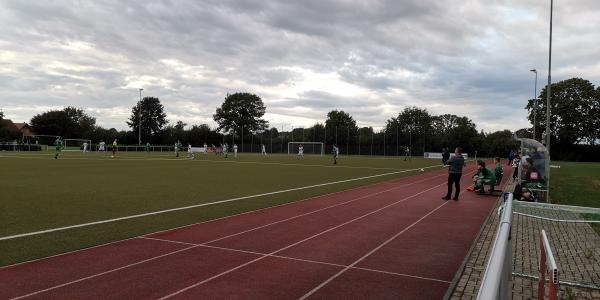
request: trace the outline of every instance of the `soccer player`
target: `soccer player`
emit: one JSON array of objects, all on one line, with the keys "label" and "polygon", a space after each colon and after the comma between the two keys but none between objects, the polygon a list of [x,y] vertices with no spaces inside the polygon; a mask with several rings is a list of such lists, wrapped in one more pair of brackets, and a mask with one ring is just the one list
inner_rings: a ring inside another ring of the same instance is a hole
[{"label": "soccer player", "polygon": [[147,142],[145,146],[145,152],[150,152],[150,148],[151,146],[149,142]]},{"label": "soccer player", "polygon": [[333,145],[332,153],[333,157],[333,163],[334,165],[337,164],[337,160],[339,151],[337,147],[335,146],[337,145]]},{"label": "soccer player", "polygon": [[300,144],[299,147],[297,158],[298,159],[305,157],[303,156],[304,148],[302,144]]},{"label": "soccer player", "polygon": [[190,144],[188,144],[188,158],[190,159],[194,159],[194,157],[195,159],[194,154],[192,150],[192,145]]},{"label": "soccer player", "polygon": [[411,148],[407,147],[405,149],[405,156],[404,161],[407,161],[407,159],[410,159],[410,149]]},{"label": "soccer player", "polygon": [[[204,146],[204,150],[203,152],[205,156],[208,152],[208,146],[206,142],[205,142],[203,146]],[[214,144],[213,147],[214,149]]]},{"label": "soccer player", "polygon": [[117,148],[117,139],[115,138],[112,145],[112,154],[111,158],[114,158],[116,154]]},{"label": "soccer player", "polygon": [[88,151],[88,144],[89,143],[85,142],[83,144],[83,153],[89,152]]},{"label": "soccer player", "polygon": [[234,144],[233,148],[234,152],[234,157],[237,158],[238,148],[237,144]]},{"label": "soccer player", "polygon": [[102,152],[106,151],[105,148],[105,142],[103,141],[102,140],[99,144],[98,152],[99,150],[99,152],[102,151]]},{"label": "soccer player", "polygon": [[61,140],[59,139],[61,138],[57,138],[54,143],[55,145],[55,160],[56,158],[57,160],[61,153],[63,145]]},{"label": "soccer player", "polygon": [[265,145],[263,144],[261,144],[261,155],[265,156],[267,155],[266,152]]},{"label": "soccer player", "polygon": [[179,140],[175,143],[175,147],[176,157],[179,157],[179,153],[181,149],[182,145],[180,141]]}]

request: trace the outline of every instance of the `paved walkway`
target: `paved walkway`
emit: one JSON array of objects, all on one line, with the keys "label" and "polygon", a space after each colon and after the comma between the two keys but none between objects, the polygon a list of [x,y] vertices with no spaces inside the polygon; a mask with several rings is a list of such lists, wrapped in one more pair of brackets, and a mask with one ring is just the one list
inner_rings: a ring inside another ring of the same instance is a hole
[{"label": "paved walkway", "polygon": [[[542,229],[546,230],[549,239],[555,255],[560,272],[560,281],[598,287],[599,289],[574,287],[566,284],[561,284],[561,293],[567,299],[567,294],[571,295],[576,299],[600,299],[600,237],[587,223],[565,223],[542,220],[518,215],[513,215],[513,251],[514,255],[513,266],[513,272],[518,275],[513,276],[512,299],[537,299],[537,280],[528,276],[539,276],[537,271],[539,244],[539,236]],[[492,214],[485,224],[476,243],[475,242],[464,269],[457,282],[451,294],[450,299],[475,299],[482,279],[498,224],[498,215]],[[518,202],[512,211],[557,219],[581,219],[580,215],[572,212],[519,206]],[[508,185],[505,190],[511,190],[513,185]]]}]

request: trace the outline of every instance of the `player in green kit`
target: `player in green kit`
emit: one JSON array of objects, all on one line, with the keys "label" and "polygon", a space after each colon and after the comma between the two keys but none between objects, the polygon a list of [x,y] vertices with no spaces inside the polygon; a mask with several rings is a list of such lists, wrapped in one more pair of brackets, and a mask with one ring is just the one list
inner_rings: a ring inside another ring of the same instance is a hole
[{"label": "player in green kit", "polygon": [[62,140],[61,142],[60,138],[57,138],[54,143],[55,145],[55,159],[59,159],[58,158],[60,155],[63,147]]},{"label": "player in green kit", "polygon": [[177,157],[179,157],[179,153],[182,147],[182,145],[180,141],[178,140],[175,145],[176,158]]},{"label": "player in green kit", "polygon": [[145,150],[146,152],[150,152],[150,146],[151,146],[149,142],[147,142],[145,146]]}]

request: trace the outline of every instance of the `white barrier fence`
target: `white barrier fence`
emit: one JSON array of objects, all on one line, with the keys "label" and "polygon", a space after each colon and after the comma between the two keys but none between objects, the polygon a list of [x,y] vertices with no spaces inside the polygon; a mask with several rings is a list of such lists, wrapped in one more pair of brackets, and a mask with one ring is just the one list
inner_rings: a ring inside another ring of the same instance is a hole
[{"label": "white barrier fence", "polygon": [[492,251],[484,274],[481,286],[478,293],[477,299],[480,300],[508,299],[510,283],[512,280],[512,238],[511,240],[513,193],[504,193],[504,204],[502,208],[502,212],[499,225],[494,243],[492,247]]}]

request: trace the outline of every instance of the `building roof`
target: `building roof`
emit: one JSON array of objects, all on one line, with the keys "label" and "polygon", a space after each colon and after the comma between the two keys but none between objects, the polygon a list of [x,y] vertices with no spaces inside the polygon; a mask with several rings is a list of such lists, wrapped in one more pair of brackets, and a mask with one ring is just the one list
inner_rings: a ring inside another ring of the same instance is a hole
[{"label": "building roof", "polygon": [[5,127],[10,131],[20,131],[20,129],[9,119],[4,119],[0,120],[0,127]]},{"label": "building roof", "polygon": [[25,128],[30,128],[30,126],[26,123],[14,123],[14,124],[18,130],[21,130]]}]

